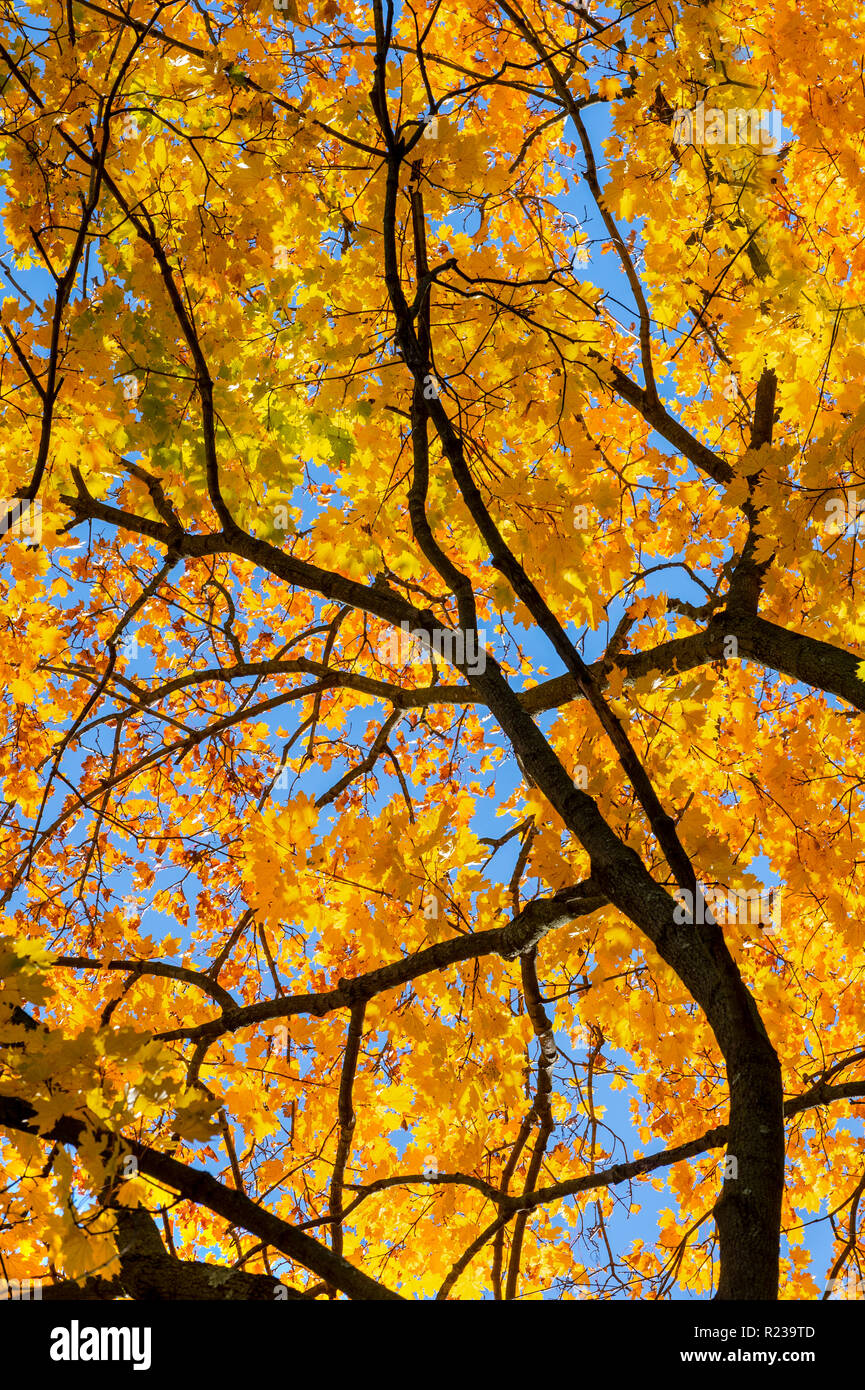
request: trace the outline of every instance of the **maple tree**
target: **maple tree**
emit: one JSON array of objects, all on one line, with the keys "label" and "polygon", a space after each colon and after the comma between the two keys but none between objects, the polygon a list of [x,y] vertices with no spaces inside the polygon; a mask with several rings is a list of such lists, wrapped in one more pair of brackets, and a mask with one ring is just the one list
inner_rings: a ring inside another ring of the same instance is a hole
[{"label": "maple tree", "polygon": [[[2,0],[0,53],[5,173],[0,464],[6,513],[0,605],[3,628],[0,1249],[4,1279],[46,1278],[43,1298],[662,1298],[821,1298],[821,1282],[863,1273],[862,823],[863,581],[856,487],[864,487],[862,153],[865,110],[853,12],[749,0],[584,6],[557,0],[268,4],[250,0],[50,0],[36,13]],[[807,1222],[823,1211],[832,1249],[826,1271],[811,1272]],[[780,112],[783,141],[767,142],[751,115]],[[772,880],[783,910],[744,914]],[[630,1223],[657,1191],[664,1203],[651,1230]]]}]

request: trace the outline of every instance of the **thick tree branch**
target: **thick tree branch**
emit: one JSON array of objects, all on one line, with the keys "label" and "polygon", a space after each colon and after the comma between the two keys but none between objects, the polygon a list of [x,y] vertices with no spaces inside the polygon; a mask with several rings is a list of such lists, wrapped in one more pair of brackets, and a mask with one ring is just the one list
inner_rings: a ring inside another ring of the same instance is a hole
[{"label": "thick tree branch", "polygon": [[372,1279],[316,1240],[259,1206],[243,1194],[225,1186],[210,1174],[182,1163],[133,1139],[120,1139],[106,1131],[90,1128],[74,1116],[64,1116],[40,1134],[35,1123],[35,1111],[29,1103],[16,1097],[0,1096],[0,1126],[34,1134],[44,1139],[77,1146],[89,1136],[103,1148],[113,1148],[119,1155],[130,1154],[136,1158],[140,1173],[177,1192],[184,1199],[203,1206],[239,1228],[246,1230],[294,1261],[311,1270],[351,1298],[368,1300],[399,1299],[399,1295]]}]

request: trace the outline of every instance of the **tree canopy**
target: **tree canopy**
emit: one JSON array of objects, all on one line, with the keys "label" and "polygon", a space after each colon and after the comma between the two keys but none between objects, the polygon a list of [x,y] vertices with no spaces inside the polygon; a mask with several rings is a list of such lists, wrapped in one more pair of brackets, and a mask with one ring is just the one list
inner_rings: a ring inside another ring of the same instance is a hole
[{"label": "tree canopy", "polygon": [[865,906],[862,794],[865,301],[862,14],[810,0],[578,4],[565,0],[223,0],[51,0],[31,8],[1,0],[2,296],[0,839],[0,1255],[5,1280],[44,1279],[43,1298],[816,1299],[863,1282]]}]

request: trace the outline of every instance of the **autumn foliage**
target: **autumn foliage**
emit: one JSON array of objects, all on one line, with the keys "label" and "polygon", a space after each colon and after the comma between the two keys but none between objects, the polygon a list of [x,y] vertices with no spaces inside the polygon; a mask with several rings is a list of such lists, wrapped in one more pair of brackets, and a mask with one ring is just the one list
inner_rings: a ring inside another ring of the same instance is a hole
[{"label": "autumn foliage", "polygon": [[[3,164],[0,703],[0,1251],[4,1279],[43,1278],[46,1297],[159,1298],[799,1298],[863,1277],[865,909],[862,771],[865,454],[865,92],[857,59],[862,13],[811,1],[575,5],[564,0],[324,3],[51,0],[33,9],[1,0],[0,59]],[[779,139],[758,131],[751,112],[771,113]]]}]

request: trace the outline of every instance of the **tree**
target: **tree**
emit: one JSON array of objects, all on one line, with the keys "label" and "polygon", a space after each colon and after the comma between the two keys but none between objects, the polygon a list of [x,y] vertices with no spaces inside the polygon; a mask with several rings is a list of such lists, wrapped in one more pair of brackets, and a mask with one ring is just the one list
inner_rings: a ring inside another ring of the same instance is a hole
[{"label": "tree", "polygon": [[[2,5],[4,208],[3,651],[2,1252],[5,1279],[45,1278],[45,1298],[667,1297],[673,1289],[737,1299],[813,1298],[862,1273],[863,930],[861,545],[865,266],[859,229],[865,96],[848,41],[858,17],[808,2],[783,11],[756,0],[596,7],[549,0],[286,6],[51,0],[37,14]],[[814,1277],[803,1226],[824,1204],[831,1256]],[[657,1188],[666,1204],[656,1219],[635,1214]]]}]

